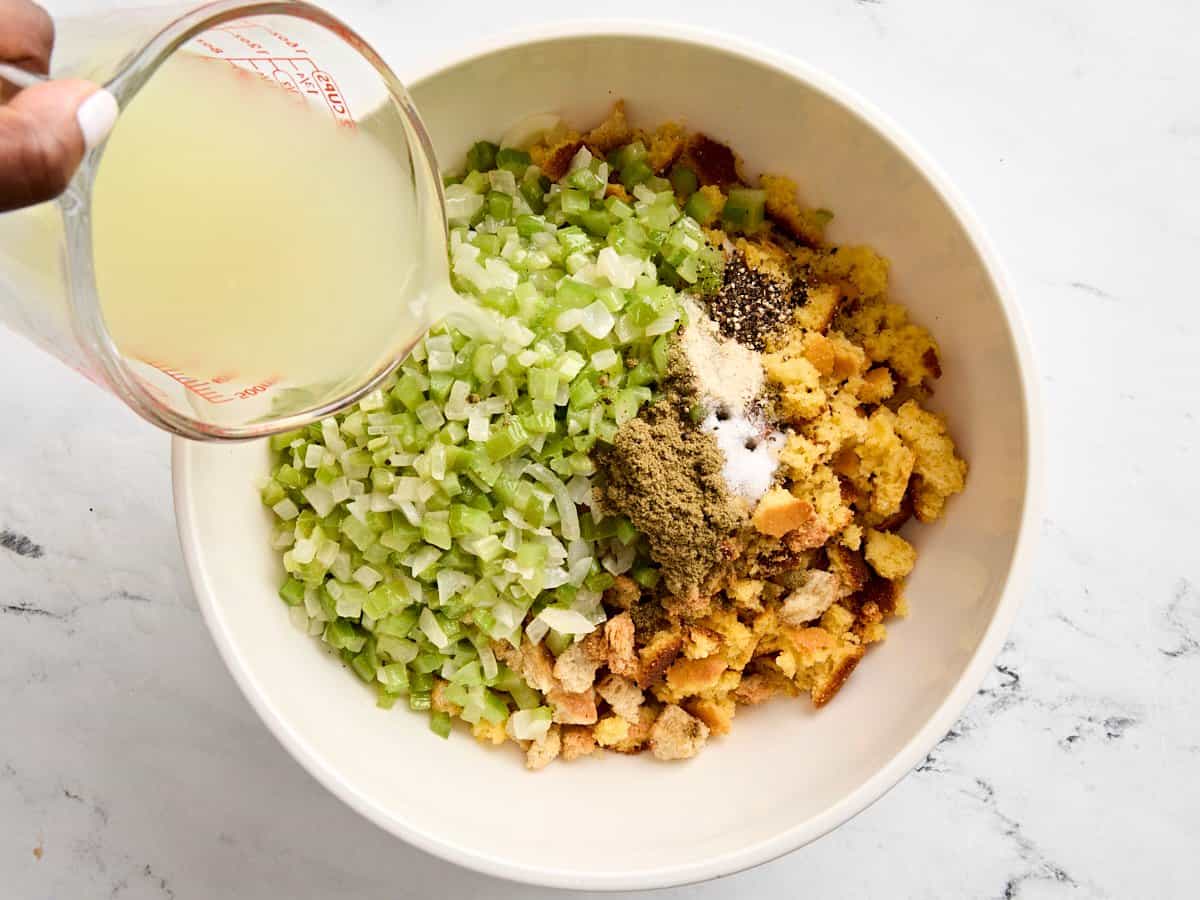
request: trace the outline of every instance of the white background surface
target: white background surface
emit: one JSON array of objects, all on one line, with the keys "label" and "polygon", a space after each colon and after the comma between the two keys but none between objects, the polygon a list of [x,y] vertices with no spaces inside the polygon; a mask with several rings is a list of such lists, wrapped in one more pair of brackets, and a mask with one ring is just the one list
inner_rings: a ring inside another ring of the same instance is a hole
[{"label": "white background surface", "polygon": [[[962,720],[919,770],[863,815],[816,844],[756,870],[710,884],[661,892],[668,898],[795,897],[1180,897],[1194,895],[1200,834],[1200,565],[1197,472],[1200,404],[1200,309],[1194,265],[1200,241],[1200,6],[1183,0],[1128,3],[1049,0],[810,0],[800,3],[616,3],[579,10],[588,15],[651,15],[730,31],[804,58],[844,81],[889,113],[939,160],[992,234],[1025,310],[1041,372],[1048,436],[1048,495],[1034,580],[1010,643]],[[238,693],[204,631],[184,576],[171,513],[167,439],[19,339],[0,331],[0,886],[0,895],[17,898],[549,898],[555,895],[466,873],[400,844],[341,806],[283,753]],[[402,74],[470,39],[546,19],[533,4],[334,4]]]}]

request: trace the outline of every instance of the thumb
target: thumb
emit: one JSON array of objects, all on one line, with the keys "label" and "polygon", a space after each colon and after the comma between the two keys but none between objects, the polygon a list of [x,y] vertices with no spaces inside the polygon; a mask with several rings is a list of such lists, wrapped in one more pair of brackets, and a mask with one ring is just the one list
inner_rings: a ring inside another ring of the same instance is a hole
[{"label": "thumb", "polygon": [[89,81],[63,80],[34,85],[18,93],[7,106],[0,107],[0,212],[47,201],[59,195],[67,186],[86,152],[104,139],[115,123],[119,109],[113,96]]}]

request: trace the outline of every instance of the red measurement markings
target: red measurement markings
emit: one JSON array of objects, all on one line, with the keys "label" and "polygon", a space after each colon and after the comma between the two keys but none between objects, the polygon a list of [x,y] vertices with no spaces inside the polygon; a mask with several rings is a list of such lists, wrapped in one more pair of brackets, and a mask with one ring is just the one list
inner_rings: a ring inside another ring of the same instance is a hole
[{"label": "red measurement markings", "polygon": [[293,93],[301,93],[322,101],[339,125],[355,129],[356,125],[341,91],[332,75],[318,68],[312,59],[301,57],[274,57],[267,59],[255,57],[223,57],[226,62],[243,71],[251,72],[263,79]]},{"label": "red measurement markings", "polygon": [[197,44],[205,49],[214,55],[221,56],[225,54],[225,50],[215,45],[202,37],[196,39]]},{"label": "red measurement markings", "polygon": [[204,379],[189,375],[177,369],[151,362],[151,366],[171,378],[192,393],[213,404],[220,404],[247,399],[264,393],[281,380],[278,376],[273,376],[263,381],[232,393],[225,393],[217,387],[228,382],[235,376],[226,374],[210,379]]},{"label": "red measurement markings", "polygon": [[250,38],[241,33],[243,26],[233,25],[220,26],[214,30],[224,32],[253,52],[265,56],[270,56],[271,50],[261,43]]},{"label": "red measurement markings", "polygon": [[258,30],[267,34],[292,51],[301,54],[308,54],[307,49],[297,41],[277,31],[262,23],[252,22],[236,22],[222,27],[227,31],[238,30],[243,31]]}]

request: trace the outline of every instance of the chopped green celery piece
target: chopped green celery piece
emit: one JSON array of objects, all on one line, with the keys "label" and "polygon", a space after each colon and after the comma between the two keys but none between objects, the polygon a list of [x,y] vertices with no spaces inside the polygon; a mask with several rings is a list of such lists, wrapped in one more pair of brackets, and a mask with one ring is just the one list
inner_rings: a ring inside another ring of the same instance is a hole
[{"label": "chopped green celery piece", "polygon": [[653,176],[653,171],[649,164],[642,159],[638,159],[620,169],[620,180],[623,186],[630,190]]},{"label": "chopped green celery piece", "polygon": [[372,544],[377,540],[377,536],[368,525],[362,522],[353,515],[349,515],[343,519],[340,526],[343,534],[361,551]]},{"label": "chopped green celery piece", "polygon": [[452,720],[450,714],[443,711],[431,710],[430,717],[430,729],[434,734],[446,740],[450,735],[452,728]]},{"label": "chopped green celery piece", "polygon": [[613,169],[623,169],[637,161],[644,161],[647,155],[647,149],[642,141],[636,141],[619,148],[612,153],[607,161]]},{"label": "chopped green celery piece", "polygon": [[722,215],[723,223],[739,231],[750,232],[754,231],[763,224],[766,193],[763,189],[735,188],[730,190]]},{"label": "chopped green celery piece", "polygon": [[476,170],[471,172],[465,177],[461,183],[470,190],[475,193],[482,193],[487,189],[489,182],[486,174],[481,170]]},{"label": "chopped green celery piece", "polygon": [[500,148],[496,154],[496,166],[512,172],[517,175],[523,175],[532,162],[529,153],[515,148]]},{"label": "chopped green celery piece", "polygon": [[409,695],[409,707],[414,711],[427,711],[431,709],[432,703],[431,693],[411,691]]},{"label": "chopped green celery piece", "polygon": [[560,196],[563,212],[569,216],[578,214],[589,210],[590,206],[590,199],[589,194],[581,190],[564,190]]},{"label": "chopped green celery piece", "polygon": [[555,296],[555,303],[560,308],[580,308],[586,306],[593,301],[596,295],[596,289],[591,286],[573,278],[566,278],[559,283]]},{"label": "chopped green celery piece", "polygon": [[549,180],[542,176],[533,175],[534,169],[528,169],[519,186],[519,191],[535,214],[541,214],[546,210],[545,194],[550,184]]},{"label": "chopped green celery piece", "polygon": [[333,649],[344,650],[357,653],[362,650],[367,640],[367,634],[358,626],[346,619],[339,618],[328,623],[324,629],[323,638]]},{"label": "chopped green celery piece", "polygon": [[637,538],[638,534],[636,527],[624,516],[615,517],[615,536],[622,544],[627,545]]},{"label": "chopped green celery piece", "polygon": [[[420,652],[410,665],[414,673],[428,675],[440,669],[444,660],[442,654],[432,649]],[[419,690],[416,686],[412,689]],[[432,680],[430,684],[432,687]]]},{"label": "chopped green celery piece", "polygon": [[576,221],[590,233],[599,237],[605,237],[614,223],[614,215],[602,209],[585,209],[576,215]]},{"label": "chopped green celery piece", "polygon": [[378,540],[381,545],[394,552],[403,552],[420,539],[420,530],[416,527],[403,522],[394,522],[390,529],[380,534]]},{"label": "chopped green celery piece", "polygon": [[375,677],[385,691],[390,694],[398,694],[409,690],[409,677],[407,665],[401,663],[392,663],[378,667]]},{"label": "chopped green celery piece", "polygon": [[463,685],[468,687],[484,685],[484,678],[480,664],[477,660],[472,660],[460,668],[451,679],[452,683]]},{"label": "chopped green celery piece", "polygon": [[703,192],[697,191],[687,201],[684,208],[684,213],[703,225],[712,224],[716,216],[716,208],[713,201]]},{"label": "chopped green celery piece", "polygon": [[528,390],[531,397],[536,400],[543,400],[552,401],[556,398],[559,382],[558,373],[550,369],[536,367],[529,370],[528,375]]},{"label": "chopped green celery piece", "polygon": [[508,691],[520,709],[531,709],[536,708],[542,705],[543,699],[540,693],[522,682],[509,688]]},{"label": "chopped green celery piece", "polygon": [[484,511],[460,504],[452,504],[449,514],[449,528],[453,537],[476,536],[483,536],[489,533],[491,525],[491,517]]},{"label": "chopped green celery piece", "polygon": [[569,396],[569,408],[583,410],[590,408],[599,399],[599,392],[593,381],[588,378],[579,378],[572,383]]},{"label": "chopped green celery piece", "polygon": [[658,381],[660,376],[655,367],[650,360],[643,359],[632,369],[626,373],[626,384],[630,387],[637,387],[654,384]]},{"label": "chopped green celery piece", "polygon": [[584,583],[588,590],[597,591],[603,591],[612,586],[615,582],[614,577],[607,572],[602,571],[588,576]]},{"label": "chopped green celery piece", "polygon": [[516,225],[518,233],[521,237],[528,238],[536,234],[553,230],[545,221],[542,217],[530,214],[522,214],[517,216],[516,221]]},{"label": "chopped green celery piece", "polygon": [[564,182],[569,186],[589,194],[593,193],[602,187],[604,183],[590,167],[582,167],[568,174]]},{"label": "chopped green celery piece", "polygon": [[376,685],[376,706],[381,709],[387,710],[393,708],[397,699],[397,695],[387,693],[384,689],[382,685]]},{"label": "chopped green celery piece", "polygon": [[286,448],[294,441],[299,439],[303,439],[306,433],[305,429],[302,428],[270,436],[270,446],[273,451],[280,451]]},{"label": "chopped green celery piece", "polygon": [[413,374],[405,374],[397,383],[390,393],[394,398],[405,406],[409,411],[414,411],[426,401],[424,381]]},{"label": "chopped green celery piece", "polygon": [[670,342],[666,334],[657,337],[654,341],[651,347],[651,358],[654,366],[657,372],[660,376],[665,375],[668,367]]},{"label": "chopped green celery piece", "polygon": [[376,679],[376,674],[379,666],[373,641],[368,640],[363,651],[354,656],[351,662],[351,667],[362,681],[372,684]]},{"label": "chopped green celery piece", "polygon": [[527,432],[534,435],[551,433],[555,430],[556,422],[554,411],[550,410],[534,410],[519,417],[522,425]]},{"label": "chopped green celery piece", "polygon": [[555,656],[561,655],[573,642],[572,636],[559,633],[551,630],[544,639],[547,646]]},{"label": "chopped green celery piece", "polygon": [[634,216],[634,209],[628,204],[616,196],[609,196],[604,202],[605,209],[612,215],[615,220],[627,220]]},{"label": "chopped green celery piece", "polygon": [[517,564],[523,568],[536,568],[544,565],[547,558],[548,550],[547,546],[542,543],[526,542],[519,547],[516,556]]},{"label": "chopped green celery piece", "polygon": [[510,416],[504,424],[494,430],[486,445],[488,457],[494,462],[510,456],[522,447],[528,442],[529,436],[525,429],[517,418]]},{"label": "chopped green celery piece", "polygon": [[466,162],[468,171],[479,172],[485,172],[492,169],[496,166],[498,146],[490,141],[479,141],[474,144],[467,153]]},{"label": "chopped green celery piece", "polygon": [[648,566],[636,566],[632,571],[632,577],[638,584],[647,589],[651,589],[655,587],[659,581],[660,575],[659,569]]},{"label": "chopped green celery piece", "polygon": [[489,215],[498,220],[507,220],[511,218],[514,206],[512,196],[498,191],[490,191],[486,198],[486,207]]},{"label": "chopped green celery piece", "polygon": [[[431,373],[429,391],[432,403],[444,404],[454,380],[453,374],[446,372]],[[422,426],[434,431],[441,425],[433,426],[421,419]],[[419,411],[414,411],[420,421],[421,415]]]},{"label": "chopped green celery piece", "polygon": [[452,546],[453,541],[447,513],[427,512],[421,522],[421,532],[422,538],[425,542],[443,550],[448,550]]},{"label": "chopped green celery piece", "polygon": [[417,606],[410,606],[394,614],[385,617],[376,622],[375,631],[376,635],[385,635],[397,638],[405,638],[409,636],[419,617],[420,612]]},{"label": "chopped green celery piece", "polygon": [[287,491],[276,479],[272,479],[263,486],[260,492],[260,496],[264,505],[271,507],[275,505],[287,497]]},{"label": "chopped green celery piece", "polygon": [[677,163],[672,168],[669,176],[670,182],[676,194],[686,199],[692,196],[699,188],[698,178],[694,170],[682,163]]},{"label": "chopped green celery piece", "polygon": [[297,469],[289,464],[285,463],[278,468],[274,475],[274,480],[286,488],[298,490],[304,487],[309,483],[309,479],[302,469]]},{"label": "chopped green celery piece", "polygon": [[278,592],[281,599],[289,606],[299,606],[304,602],[305,586],[303,583],[294,578],[289,577],[281,587]]},{"label": "chopped green celery piece", "polygon": [[503,699],[497,692],[485,687],[483,691],[483,706],[482,717],[493,724],[498,724],[504,722],[509,714],[508,706]]}]

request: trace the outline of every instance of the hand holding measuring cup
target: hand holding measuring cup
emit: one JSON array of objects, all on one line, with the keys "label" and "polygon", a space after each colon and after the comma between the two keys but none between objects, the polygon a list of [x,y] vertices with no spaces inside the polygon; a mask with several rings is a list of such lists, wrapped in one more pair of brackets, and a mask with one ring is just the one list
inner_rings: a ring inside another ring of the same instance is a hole
[{"label": "hand holding measuring cup", "polygon": [[302,0],[218,0],[199,6],[120,8],[52,22],[29,0],[0,0],[0,151],[0,321],[67,363],[158,427],[193,439],[240,440],[291,430],[317,421],[378,387],[425,332],[457,299],[449,284],[446,223],[439,170],[421,119],[388,65],[349,26]]},{"label": "hand holding measuring cup", "polygon": [[114,99],[95,84],[81,80],[45,81],[54,39],[54,24],[42,8],[27,0],[0,0],[0,101],[8,101],[0,110],[0,212],[40,203],[58,196],[66,187],[87,150],[105,138],[116,119],[117,109]]}]

